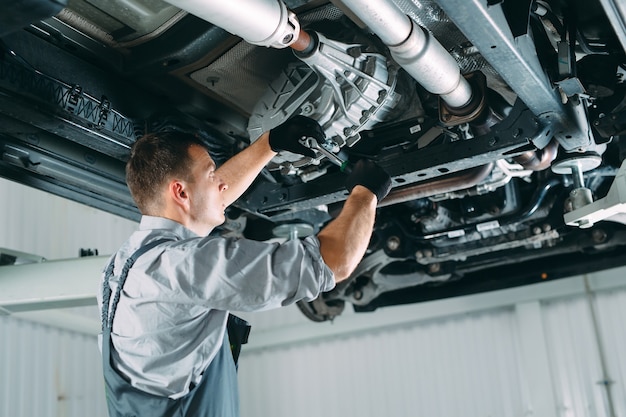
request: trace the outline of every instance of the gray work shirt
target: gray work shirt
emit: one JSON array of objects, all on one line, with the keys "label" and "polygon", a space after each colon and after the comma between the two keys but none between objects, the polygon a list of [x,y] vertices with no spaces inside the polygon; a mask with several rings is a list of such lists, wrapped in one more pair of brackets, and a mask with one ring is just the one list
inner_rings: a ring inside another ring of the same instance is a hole
[{"label": "gray work shirt", "polygon": [[[138,231],[132,234],[115,255],[115,276],[110,281],[113,294],[117,287],[117,278],[127,258],[141,246],[151,241],[166,238],[173,240],[160,245],[141,256],[130,271],[122,292],[113,324],[112,339],[113,346],[112,357],[114,368],[135,387],[151,394],[179,398],[188,393],[190,385],[199,383],[201,375],[222,345],[229,311],[259,311],[291,304],[301,299],[313,300],[322,292],[331,290],[335,286],[333,272],[324,264],[319,251],[319,242],[315,236],[280,244],[214,236],[201,237],[175,221],[158,217],[143,216]],[[98,294],[98,304],[101,309],[102,298],[101,285]]]}]

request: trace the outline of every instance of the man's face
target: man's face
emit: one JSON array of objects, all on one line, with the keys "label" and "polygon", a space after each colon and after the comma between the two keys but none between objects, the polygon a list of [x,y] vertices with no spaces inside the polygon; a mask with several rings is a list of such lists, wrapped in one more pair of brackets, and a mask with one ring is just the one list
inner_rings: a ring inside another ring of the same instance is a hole
[{"label": "man's face", "polygon": [[201,235],[207,234],[215,227],[221,224],[225,221],[224,211],[226,207],[224,201],[223,192],[229,187],[219,176],[215,174],[216,166],[206,149],[198,145],[191,145],[188,151],[193,163],[191,169],[191,177],[193,181],[188,183],[190,203],[190,213],[191,221],[194,226],[194,230]]}]

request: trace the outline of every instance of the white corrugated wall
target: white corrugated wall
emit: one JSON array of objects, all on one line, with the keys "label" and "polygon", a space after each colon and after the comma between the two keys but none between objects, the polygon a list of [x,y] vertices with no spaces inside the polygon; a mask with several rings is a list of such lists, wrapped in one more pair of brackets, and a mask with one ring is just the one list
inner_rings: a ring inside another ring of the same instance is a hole
[{"label": "white corrugated wall", "polygon": [[[101,367],[95,335],[61,329],[10,316],[2,316],[0,311],[0,417],[106,417]],[[136,227],[136,223],[27,187],[0,178],[0,247],[41,256],[49,260],[76,258],[80,249],[97,249],[100,254],[112,253]],[[97,320],[96,306],[69,309],[80,320],[88,319]],[[44,311],[25,316],[52,321],[67,318],[67,310],[60,313]]]},{"label": "white corrugated wall", "polygon": [[[373,313],[360,314],[350,313],[338,318],[335,323],[314,324],[301,321],[296,308],[289,308],[291,318],[280,317],[277,311],[243,316],[253,323],[252,339],[241,357],[240,378],[243,413],[244,417],[321,416],[329,417],[358,416],[519,417],[626,417],[626,355],[622,349],[626,340],[626,267],[608,272],[485,294],[413,305],[385,308]],[[586,294],[586,287],[590,282],[592,289]]]},{"label": "white corrugated wall", "polygon": [[[243,417],[320,416],[331,417],[358,416],[517,417],[626,417],[626,356],[622,350],[626,342],[626,268],[604,276],[597,274],[475,296],[381,309],[373,313],[357,314],[348,311],[333,323],[311,323],[295,307],[244,316],[254,324],[250,344],[243,349],[239,371]],[[0,316],[0,417],[106,416],[96,336],[88,330],[70,331],[9,316]],[[0,179],[0,246],[55,259],[75,257],[79,248],[98,248],[101,254],[111,253],[135,227],[134,223],[33,190]],[[97,321],[95,307],[72,309],[74,313]]]},{"label": "white corrugated wall", "polygon": [[[569,417],[584,416],[626,416],[625,404],[624,353],[609,340],[617,335],[623,339],[626,335],[624,327],[614,316],[605,314],[604,310],[612,303],[611,299],[617,297],[623,300],[626,295],[626,290],[617,288],[613,290],[602,290],[575,297],[553,300],[542,303],[542,319],[544,326],[546,348],[548,353],[549,371],[554,389],[554,400],[559,416]],[[626,303],[613,309],[612,314],[618,314],[623,317],[626,312]],[[622,268],[616,274],[615,279],[624,282],[626,270]]]},{"label": "white corrugated wall", "polygon": [[0,316],[0,370],[0,417],[80,417],[84,416],[103,417],[107,415],[104,401],[101,365],[95,341],[95,337],[62,330],[13,318]]},{"label": "white corrugated wall", "polygon": [[523,410],[522,381],[520,377],[514,317],[511,309],[499,309],[492,311],[443,319],[395,328],[391,328],[315,342],[265,350],[253,355],[244,355],[240,369],[243,403],[245,416],[394,416],[494,416],[509,417],[520,416]]}]

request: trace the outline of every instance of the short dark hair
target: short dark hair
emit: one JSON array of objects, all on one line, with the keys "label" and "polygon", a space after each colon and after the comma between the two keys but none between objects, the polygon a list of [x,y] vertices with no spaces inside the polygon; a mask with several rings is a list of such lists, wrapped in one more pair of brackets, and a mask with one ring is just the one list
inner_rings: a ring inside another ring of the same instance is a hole
[{"label": "short dark hair", "polygon": [[165,183],[174,177],[179,177],[185,180],[190,180],[188,169],[192,162],[188,152],[189,147],[194,144],[206,147],[196,136],[188,133],[173,131],[146,134],[137,140],[132,147],[129,160],[126,165],[126,181],[134,200],[142,214],[152,214],[160,202],[160,194]]}]

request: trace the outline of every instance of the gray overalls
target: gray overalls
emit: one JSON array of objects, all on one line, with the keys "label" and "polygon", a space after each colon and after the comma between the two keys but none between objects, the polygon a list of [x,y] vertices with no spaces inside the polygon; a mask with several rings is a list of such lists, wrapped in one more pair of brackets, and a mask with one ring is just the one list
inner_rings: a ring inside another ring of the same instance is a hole
[{"label": "gray overalls", "polygon": [[[113,276],[114,258],[106,269],[103,287],[102,322],[102,353],[107,405],[110,417],[239,417],[239,404],[236,365],[228,338],[225,334],[222,347],[204,372],[199,384],[191,388],[189,393],[183,397],[176,399],[149,394],[131,386],[111,365],[111,334],[113,320],[122,289],[131,267],[141,255],[159,244],[170,239],[162,239],[150,243],[137,250],[126,262],[121,273],[119,282],[109,314],[109,302],[111,294],[109,279]],[[235,343],[235,345],[246,343],[245,339]],[[233,346],[237,353],[239,346]],[[248,333],[244,331],[246,339]]]}]

